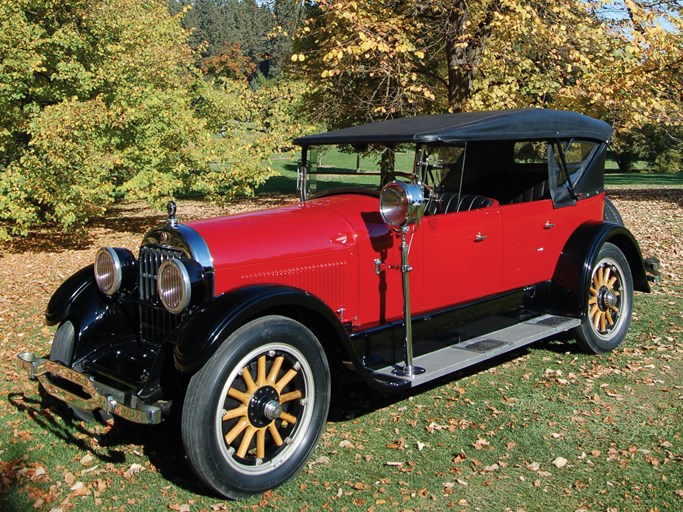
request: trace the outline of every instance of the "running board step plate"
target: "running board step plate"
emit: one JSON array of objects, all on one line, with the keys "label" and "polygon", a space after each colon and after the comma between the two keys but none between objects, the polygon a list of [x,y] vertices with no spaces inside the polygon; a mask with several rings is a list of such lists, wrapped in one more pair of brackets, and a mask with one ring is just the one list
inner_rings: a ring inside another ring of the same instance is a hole
[{"label": "running board step plate", "polygon": [[549,315],[542,315],[507,328],[492,332],[485,335],[452,345],[430,353],[414,358],[414,366],[424,369],[424,373],[417,374],[410,377],[397,376],[396,371],[402,369],[402,365],[389,366],[373,372],[379,377],[380,375],[409,382],[411,386],[417,386],[451,373],[469,367],[556,334],[563,332],[580,325],[580,319]]}]

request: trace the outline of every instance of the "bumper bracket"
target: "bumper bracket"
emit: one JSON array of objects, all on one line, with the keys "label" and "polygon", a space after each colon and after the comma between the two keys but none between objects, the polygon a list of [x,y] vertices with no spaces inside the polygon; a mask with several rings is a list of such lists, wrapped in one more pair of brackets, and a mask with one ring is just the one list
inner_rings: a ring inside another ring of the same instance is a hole
[{"label": "bumper bracket", "polygon": [[[45,390],[54,397],[78,409],[89,412],[100,409],[109,414],[114,414],[133,422],[144,424],[159,424],[162,420],[162,407],[158,405],[149,405],[140,401],[138,397],[98,382],[91,377],[67,367],[60,363],[36,356],[31,352],[17,354],[19,369],[28,373],[28,377],[32,380],[38,380]],[[86,398],[62,387],[49,378],[49,373],[82,388],[84,394],[90,397]]]}]

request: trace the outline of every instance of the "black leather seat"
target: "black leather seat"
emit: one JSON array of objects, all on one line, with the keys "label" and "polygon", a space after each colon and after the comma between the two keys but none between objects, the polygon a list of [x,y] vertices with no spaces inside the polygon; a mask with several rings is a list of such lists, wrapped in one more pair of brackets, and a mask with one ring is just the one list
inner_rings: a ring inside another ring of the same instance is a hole
[{"label": "black leather seat", "polygon": [[544,180],[533,185],[510,199],[508,203],[511,204],[535,201],[550,198],[550,189],[548,180]]},{"label": "black leather seat", "polygon": [[492,206],[497,203],[489,197],[471,194],[465,194],[461,195],[458,201],[458,194],[447,192],[440,195],[438,203],[435,199],[430,199],[427,204],[426,209],[426,214],[449,213],[474,210]]}]

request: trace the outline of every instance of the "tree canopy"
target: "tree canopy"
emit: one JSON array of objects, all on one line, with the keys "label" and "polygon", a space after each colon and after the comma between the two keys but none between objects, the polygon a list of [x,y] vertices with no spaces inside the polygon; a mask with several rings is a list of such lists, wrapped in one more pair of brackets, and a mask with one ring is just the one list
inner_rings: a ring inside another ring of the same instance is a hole
[{"label": "tree canopy", "polygon": [[60,223],[65,228],[74,227],[99,214],[117,197],[144,199],[159,205],[181,192],[199,192],[219,200],[250,192],[271,174],[266,158],[290,136],[272,113],[287,110],[277,102],[287,100],[286,94],[273,94],[272,89],[282,87],[274,82],[256,94],[243,79],[206,81],[195,65],[196,59],[177,16],[170,16],[166,2],[126,0],[0,0],[0,141],[0,219],[6,220],[4,232],[24,233],[31,224],[47,220]]}]

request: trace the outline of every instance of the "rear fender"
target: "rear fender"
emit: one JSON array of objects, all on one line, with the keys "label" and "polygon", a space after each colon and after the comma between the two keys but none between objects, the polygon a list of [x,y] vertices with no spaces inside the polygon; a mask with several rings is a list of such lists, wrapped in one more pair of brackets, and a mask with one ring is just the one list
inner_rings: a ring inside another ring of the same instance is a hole
[{"label": "rear fender", "polygon": [[282,286],[261,285],[251,286],[224,294],[207,304],[192,312],[187,321],[168,338],[168,342],[175,344],[174,354],[175,368],[183,374],[192,374],[199,370],[228,336],[238,328],[251,320],[267,314],[279,314],[290,317],[303,323],[314,332],[333,363],[335,359],[351,357],[352,362],[357,369],[361,367],[351,348],[346,331],[334,313],[321,300],[306,292],[298,289]]},{"label": "rear fender", "polygon": [[587,312],[587,305],[585,294],[590,284],[592,270],[602,246],[608,242],[618,247],[624,254],[629,264],[633,276],[634,290],[644,292],[651,292],[639,246],[631,232],[623,226],[609,222],[588,222],[581,225],[570,237],[562,252],[551,282],[548,312],[583,318]]}]

